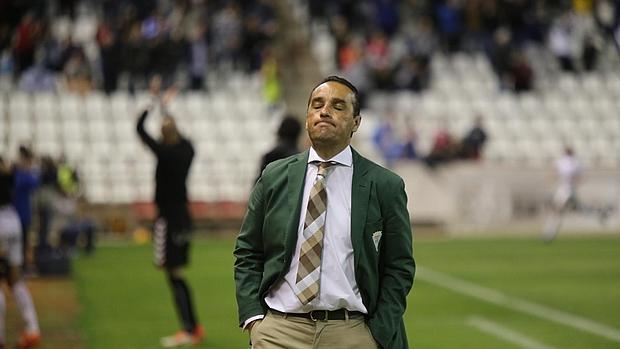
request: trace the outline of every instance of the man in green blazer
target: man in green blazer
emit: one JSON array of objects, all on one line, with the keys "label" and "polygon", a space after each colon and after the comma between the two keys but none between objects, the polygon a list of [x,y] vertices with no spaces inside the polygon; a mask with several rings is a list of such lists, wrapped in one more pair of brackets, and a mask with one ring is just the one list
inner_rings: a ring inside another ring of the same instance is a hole
[{"label": "man in green blazer", "polygon": [[314,88],[309,99],[306,126],[312,145],[308,151],[271,163],[264,171],[252,192],[245,217],[235,247],[235,277],[240,326],[249,331],[253,348],[318,348],[359,349],[372,348],[395,349],[409,348],[402,318],[406,307],[406,298],[413,284],[415,265],[412,252],[412,236],[404,183],[399,176],[359,155],[350,145],[352,136],[361,123],[357,90],[349,81],[331,75]]}]

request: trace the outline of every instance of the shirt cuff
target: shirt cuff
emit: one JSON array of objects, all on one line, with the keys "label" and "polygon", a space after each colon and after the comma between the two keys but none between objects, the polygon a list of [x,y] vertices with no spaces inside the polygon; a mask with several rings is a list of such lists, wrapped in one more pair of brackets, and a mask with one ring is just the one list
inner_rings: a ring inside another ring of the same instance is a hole
[{"label": "shirt cuff", "polygon": [[256,320],[259,320],[264,318],[264,315],[260,314],[262,315],[257,315],[249,318],[245,321],[242,327],[243,330],[245,330],[248,325],[252,322]]}]

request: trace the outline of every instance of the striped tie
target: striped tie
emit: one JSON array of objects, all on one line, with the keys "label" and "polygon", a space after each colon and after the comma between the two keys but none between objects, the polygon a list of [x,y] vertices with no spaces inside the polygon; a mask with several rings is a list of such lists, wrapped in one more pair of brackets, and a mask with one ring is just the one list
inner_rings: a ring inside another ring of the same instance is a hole
[{"label": "striped tie", "polygon": [[304,240],[301,246],[296,282],[298,291],[297,296],[302,304],[306,304],[316,298],[319,292],[320,282],[320,272],[323,242],[327,201],[327,193],[325,187],[326,174],[329,168],[336,164],[329,162],[322,162],[314,161],[313,164],[318,164],[318,173],[313,186],[311,190],[304,225],[303,235]]}]

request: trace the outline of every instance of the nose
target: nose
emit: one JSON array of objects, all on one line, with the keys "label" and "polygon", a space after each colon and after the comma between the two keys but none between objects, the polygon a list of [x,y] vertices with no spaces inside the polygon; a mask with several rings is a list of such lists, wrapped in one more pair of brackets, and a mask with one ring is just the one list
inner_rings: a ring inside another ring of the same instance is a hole
[{"label": "nose", "polygon": [[323,117],[331,117],[331,108],[327,104],[323,106],[320,111],[320,116]]}]

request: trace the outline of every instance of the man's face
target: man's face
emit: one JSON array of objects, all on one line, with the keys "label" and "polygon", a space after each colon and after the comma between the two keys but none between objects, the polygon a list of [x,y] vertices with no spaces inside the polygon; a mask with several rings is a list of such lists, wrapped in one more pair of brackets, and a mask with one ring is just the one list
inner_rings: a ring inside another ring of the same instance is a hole
[{"label": "man's face", "polygon": [[309,136],[313,144],[317,146],[326,146],[343,147],[349,144],[352,133],[356,131],[361,121],[361,116],[353,116],[353,106],[354,94],[349,88],[344,85],[334,81],[329,81],[318,86],[312,93],[307,112],[306,127]]}]

